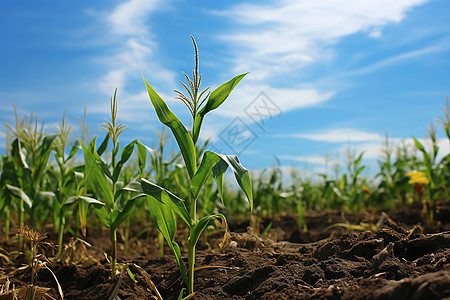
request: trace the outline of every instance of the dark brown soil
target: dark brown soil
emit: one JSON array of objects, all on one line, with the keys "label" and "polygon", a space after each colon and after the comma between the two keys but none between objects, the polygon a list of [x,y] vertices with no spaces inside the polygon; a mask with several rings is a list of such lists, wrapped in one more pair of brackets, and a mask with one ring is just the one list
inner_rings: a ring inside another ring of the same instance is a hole
[{"label": "dark brown soil", "polygon": [[[441,203],[436,206],[436,223],[432,226],[418,227],[422,219],[420,206],[411,206],[383,214],[379,212],[354,215],[329,212],[307,216],[308,232],[299,231],[294,217],[284,216],[274,221],[272,229],[264,240],[254,232],[267,227],[268,220],[262,220],[260,228],[249,230],[245,228],[247,224],[230,220],[231,234],[226,247],[219,249],[218,244],[223,236],[223,232],[211,232],[207,238],[201,240],[197,251],[195,288],[197,292],[194,299],[416,299],[450,299],[450,203]],[[132,281],[125,271],[121,277],[117,295],[122,299],[151,299],[155,294],[151,287],[150,278],[164,299],[176,299],[183,286],[174,258],[166,248],[166,257],[158,257],[152,231],[145,236],[131,240],[129,255],[120,257],[120,262],[128,264],[137,282]],[[60,282],[66,299],[108,299],[117,283],[110,279],[110,265],[103,254],[109,247],[107,232],[90,230],[88,241],[94,245],[87,248],[87,257],[79,243],[73,256],[57,263],[53,262],[48,264]],[[29,271],[17,269],[26,261],[11,251],[17,246],[10,242],[0,245],[0,283],[4,283],[7,277],[17,287],[26,285],[30,277]],[[49,294],[58,299],[57,287],[52,275],[48,270],[43,269],[38,272],[38,285],[51,288]],[[379,224],[376,231],[350,232],[348,226],[335,224],[346,223],[354,225]]]}]

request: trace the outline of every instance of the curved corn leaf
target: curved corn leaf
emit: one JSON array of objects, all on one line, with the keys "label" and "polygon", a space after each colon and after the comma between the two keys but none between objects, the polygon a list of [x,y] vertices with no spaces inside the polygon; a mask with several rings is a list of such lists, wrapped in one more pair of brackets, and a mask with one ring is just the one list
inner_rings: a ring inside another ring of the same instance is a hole
[{"label": "curved corn leaf", "polygon": [[85,170],[84,179],[87,182],[97,182],[104,197],[105,203],[110,211],[115,207],[114,200],[114,196],[109,182],[105,175],[102,171],[98,163],[95,158],[95,154],[98,154],[95,150],[95,138],[88,147],[90,148],[86,148],[82,142],[81,145],[84,153],[85,161]]},{"label": "curved corn leaf", "polygon": [[106,227],[110,228],[111,224],[110,214],[107,207],[105,206],[99,207],[94,205],[96,215],[98,216],[102,224]]},{"label": "curved corn leaf", "polygon": [[163,236],[174,254],[183,280],[186,285],[188,284],[188,280],[186,270],[184,264],[182,260],[181,253],[180,249],[178,245],[174,240],[175,235],[177,226],[175,214],[169,205],[164,204],[159,200],[148,194],[147,199],[150,212],[156,226]]},{"label": "curved corn leaf", "polygon": [[140,177],[144,177],[145,175],[145,167],[147,156],[147,150],[150,154],[151,153],[154,151],[151,148],[143,144],[138,140],[135,140],[138,152],[138,162]]},{"label": "curved corn leaf", "polygon": [[196,169],[196,160],[195,147],[191,136],[179,119],[176,116],[168,107],[164,101],[149,84],[144,78],[147,89],[152,105],[153,105],[159,119],[162,123],[169,127],[174,135],[183,157],[188,173],[191,178],[194,174]]},{"label": "curved corn leaf", "polygon": [[217,164],[221,159],[219,156],[212,152],[206,151],[203,156],[201,163],[197,171],[191,181],[190,191],[191,195],[191,199],[196,200],[201,190],[207,181],[212,171],[213,166]]},{"label": "curved corn leaf", "polygon": [[253,201],[252,186],[250,176],[248,171],[239,161],[238,157],[235,155],[229,155],[219,154],[209,151],[205,151],[205,156],[207,152],[208,153],[212,153],[208,155],[217,155],[221,160],[217,162],[212,169],[214,177],[220,194],[223,198],[222,191],[223,193],[223,177],[228,167],[231,168],[239,185],[246,196],[246,197],[249,202],[251,211],[252,211],[253,207]]},{"label": "curved corn leaf", "polygon": [[226,219],[224,215],[220,214],[215,214],[213,215],[205,216],[192,228],[190,232],[189,243],[189,247],[195,247],[200,237],[200,236],[204,230],[209,224],[210,221],[214,218],[220,218],[226,221]]},{"label": "curved corn leaf", "polygon": [[21,167],[25,168],[29,168],[28,164],[27,164],[25,156],[22,150],[21,144],[19,140],[17,138],[13,141],[12,146],[11,153],[15,160],[17,164]]},{"label": "curved corn leaf", "polygon": [[32,174],[33,180],[37,182],[42,175],[45,170],[49,158],[51,153],[52,148],[51,146],[56,137],[56,135],[47,135],[49,136],[45,136],[41,144],[38,149],[38,154],[36,160],[33,165],[32,172]]},{"label": "curved corn leaf", "polygon": [[151,196],[163,204],[167,205],[170,208],[181,217],[182,220],[190,227],[192,226],[190,216],[186,208],[184,200],[181,199],[167,190],[145,179],[141,179],[141,185],[142,191],[146,194]]},{"label": "curved corn leaf", "polygon": [[222,203],[223,203],[223,181],[224,175],[227,169],[228,169],[228,165],[222,160],[220,160],[213,168],[212,170],[216,183]]},{"label": "curved corn leaf", "polygon": [[112,179],[113,182],[117,182],[119,176],[123,166],[128,160],[131,156],[133,152],[134,148],[135,140],[124,147],[121,154],[121,159],[117,162],[116,166],[113,166],[114,170],[113,174],[111,179]]},{"label": "curved corn leaf", "polygon": [[104,162],[97,151],[95,151],[96,143],[96,136],[91,142],[89,145],[89,147],[90,151],[99,167],[101,171],[104,174],[111,180],[112,180],[112,175],[107,164]]},{"label": "curved corn leaf", "polygon": [[[427,152],[425,148],[422,143],[420,143],[413,135],[413,139],[417,148],[422,152],[424,159],[425,165],[427,166],[427,170],[430,165],[431,167],[431,160],[430,156]],[[430,175],[432,174],[427,174]],[[430,176],[429,178],[431,178]]]},{"label": "curved corn leaf", "polygon": [[205,105],[197,114],[194,119],[194,123],[192,131],[193,133],[193,137],[194,145],[197,141],[200,133],[200,129],[205,115],[209,112],[215,109],[221,105],[227,98],[231,92],[247,73],[245,73],[236,76],[227,82],[223,84],[217,88],[210,94],[208,99]]},{"label": "curved corn leaf", "polygon": [[75,196],[72,198],[84,200],[79,202],[78,207],[79,216],[80,224],[80,228],[82,232],[83,236],[86,236],[86,223],[88,215],[89,210],[88,209],[89,204],[92,204],[95,208],[99,209],[106,204],[96,199],[90,197],[82,196],[75,197]]},{"label": "curved corn leaf", "polygon": [[8,189],[9,190],[16,196],[22,200],[23,200],[26,205],[30,208],[32,207],[32,203],[30,199],[26,193],[21,189],[17,187],[8,184],[6,185]]},{"label": "curved corn leaf", "polygon": [[136,145],[138,150],[138,156],[140,173],[144,174],[143,173],[145,168],[146,154],[147,149],[151,153],[152,149],[144,145],[139,141],[136,139],[123,148],[121,155],[121,158],[117,164],[114,169],[114,172],[112,178],[113,182],[117,181],[123,166],[129,159],[133,153],[134,145]]},{"label": "curved corn leaf", "polygon": [[83,200],[88,204],[92,204],[98,207],[99,208],[105,205],[104,203],[96,199],[90,197],[84,196],[75,197],[77,196],[71,196],[73,197],[69,197],[70,201],[74,201],[78,199],[78,198]]},{"label": "curved corn leaf", "polygon": [[104,139],[99,147],[96,152],[100,157],[104,152],[105,151],[106,151],[109,140],[109,134],[106,134],[106,135]]},{"label": "curved corn leaf", "polygon": [[139,194],[130,199],[127,200],[125,205],[123,209],[120,211],[116,210],[115,209],[111,215],[111,229],[116,230],[125,219],[133,212],[134,208],[135,200],[139,198],[147,196],[144,194]]},{"label": "curved corn leaf", "polygon": [[72,145],[69,155],[65,160],[64,163],[65,163],[75,156],[78,151],[80,147],[79,142],[77,139]]},{"label": "curved corn leaf", "polygon": [[422,152],[426,152],[424,147],[413,135],[413,139],[417,148]]}]

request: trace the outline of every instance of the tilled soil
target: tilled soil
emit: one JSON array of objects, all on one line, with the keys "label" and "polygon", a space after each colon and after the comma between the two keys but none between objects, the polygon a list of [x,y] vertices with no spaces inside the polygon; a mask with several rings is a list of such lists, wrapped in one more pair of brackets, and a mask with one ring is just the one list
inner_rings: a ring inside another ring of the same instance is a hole
[{"label": "tilled soil", "polygon": [[[297,230],[295,223],[290,230],[283,230],[282,224],[293,222],[293,218],[285,217],[274,223],[272,239],[263,239],[251,232],[231,232],[226,246],[219,250],[217,245],[221,238],[219,233],[210,235],[207,243],[201,243],[197,252],[195,289],[197,293],[193,299],[407,299],[450,299],[450,232],[448,228],[449,203],[444,203],[436,210],[436,226],[424,228],[405,223],[406,216],[398,211],[389,212],[389,216],[381,213],[373,213],[374,220],[379,222],[377,231],[349,232],[342,226],[329,226],[343,221],[337,213],[322,214],[329,221],[321,220],[318,214],[315,219],[322,227],[309,220],[311,229],[306,233]],[[140,251],[145,253],[153,251],[154,247],[145,247],[142,239],[133,241],[134,255],[121,257],[120,261],[127,264],[137,280],[133,282],[125,270],[118,281],[110,280],[110,265],[102,255],[102,249],[92,240],[93,247],[87,249],[87,256],[82,249],[81,244],[77,244],[78,251],[61,262],[48,264],[49,268],[54,272],[62,287],[65,299],[108,299],[116,288],[120,299],[152,299],[156,294],[152,286],[152,282],[164,299],[177,299],[183,284],[173,255],[158,257],[155,252],[145,255],[135,255]],[[0,256],[0,283],[4,283],[7,277],[17,287],[26,285],[30,277],[29,271],[18,269],[25,260],[3,250]],[[51,288],[49,295],[58,298],[57,287],[52,274],[43,268],[38,274],[38,285]],[[345,218],[357,223],[368,219],[365,215]],[[415,208],[411,206],[407,213],[414,214]],[[3,249],[8,249],[9,245],[3,245]],[[137,245],[142,247],[138,252]]]}]

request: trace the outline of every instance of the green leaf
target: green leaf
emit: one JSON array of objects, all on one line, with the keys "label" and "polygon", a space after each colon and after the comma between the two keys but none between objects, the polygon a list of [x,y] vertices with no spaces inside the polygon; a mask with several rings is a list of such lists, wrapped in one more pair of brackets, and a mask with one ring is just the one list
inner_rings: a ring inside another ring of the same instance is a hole
[{"label": "green leaf", "polygon": [[354,164],[355,167],[359,165],[362,159],[364,152],[361,152],[361,153],[355,161]]},{"label": "green leaf", "polygon": [[141,182],[142,191],[146,194],[151,196],[160,202],[167,205],[170,208],[181,217],[182,220],[190,227],[192,226],[190,216],[186,208],[184,200],[181,199],[167,190],[145,179],[142,179]]},{"label": "green leaf", "polygon": [[431,160],[430,156],[427,152],[424,146],[413,136],[414,141],[417,148],[422,152],[424,159],[425,165],[426,163],[427,168],[431,168]]},{"label": "green leaf", "polygon": [[105,175],[101,170],[100,167],[95,159],[94,155],[95,149],[95,138],[88,147],[90,148],[86,148],[83,143],[81,143],[85,158],[85,170],[84,179],[88,182],[97,182],[101,190],[105,200],[105,203],[111,211],[115,207],[114,200],[114,196],[112,191],[111,186]]},{"label": "green leaf", "polygon": [[236,180],[244,193],[249,202],[251,210],[252,211],[253,207],[253,203],[252,186],[250,176],[248,171],[239,161],[238,157],[235,155],[229,155],[219,154],[209,151],[205,151],[205,154],[209,152],[216,156],[220,157],[222,162],[219,161],[213,168],[213,174],[216,180],[217,185],[221,194],[222,194],[222,190],[223,178],[224,174],[227,169],[226,166],[231,168],[235,176]]},{"label": "green leaf", "polygon": [[227,98],[231,92],[243,78],[243,77],[249,73],[245,73],[236,76],[227,82],[223,84],[214,90],[210,95],[205,105],[198,113],[194,118],[193,133],[193,137],[194,145],[197,141],[199,136],[202,123],[205,115],[209,112],[219,107]]},{"label": "green leaf", "polygon": [[111,227],[113,230],[117,229],[124,220],[133,212],[135,204],[135,200],[141,197],[145,197],[147,195],[143,194],[139,194],[139,195],[127,200],[125,205],[122,211],[115,210],[111,216],[111,220],[112,222]]},{"label": "green leaf", "polygon": [[22,151],[22,149],[20,141],[17,139],[15,139],[12,144],[12,146],[11,153],[15,160],[17,164],[21,167],[25,168],[29,168],[29,167],[26,161],[25,156]]},{"label": "green leaf", "polygon": [[38,149],[38,154],[36,160],[33,165],[32,172],[32,176],[34,181],[38,182],[39,178],[41,178],[43,173],[45,170],[52,149],[51,146],[53,142],[56,137],[56,135],[47,135],[49,136],[45,136],[41,144]]},{"label": "green leaf", "polygon": [[79,149],[79,142],[77,139],[72,145],[72,147],[70,151],[69,155],[66,159],[64,163],[65,163],[75,156]]},{"label": "green leaf", "polygon": [[123,148],[121,155],[121,158],[116,165],[117,166],[113,166],[114,170],[113,174],[112,179],[113,182],[117,182],[119,176],[123,166],[128,160],[131,156],[132,155],[135,143],[135,141],[133,141]]},{"label": "green leaf", "polygon": [[170,206],[160,202],[159,200],[150,195],[147,197],[150,213],[153,219],[156,226],[163,236],[174,254],[183,280],[186,285],[188,284],[188,280],[187,275],[184,264],[182,260],[181,253],[180,249],[178,245],[174,240],[175,235],[177,227],[176,218],[174,213]]},{"label": "green leaf", "polygon": [[[79,212],[80,228],[82,232],[83,235],[86,236],[86,223],[89,211],[88,208],[90,203],[91,204],[92,204],[96,210],[96,213],[99,217],[102,223],[104,222],[108,222],[108,218],[106,210],[103,212],[99,212],[100,209],[106,205],[102,202],[96,199],[89,197],[84,196],[80,196],[76,197],[74,195],[75,200],[78,199],[84,200],[79,202],[78,207]],[[103,222],[102,220],[101,218],[103,218]],[[100,213],[101,217],[99,215]]]},{"label": "green leaf", "polygon": [[140,182],[136,181],[136,179],[131,180],[126,186],[123,187],[118,191],[117,192],[129,191],[130,192],[142,193],[142,190]]},{"label": "green leaf", "polygon": [[168,107],[164,101],[149,84],[144,78],[147,89],[152,105],[153,105],[159,119],[162,123],[169,127],[174,135],[183,157],[188,173],[191,178],[193,177],[196,169],[196,156],[195,147],[191,136],[179,119],[176,116]]},{"label": "green leaf", "polygon": [[220,160],[213,168],[212,170],[214,178],[216,182],[217,187],[221,198],[222,204],[223,202],[223,181],[224,175],[227,169],[228,169],[228,165],[222,160]]},{"label": "green leaf", "polygon": [[104,226],[110,228],[111,224],[110,213],[108,212],[108,208],[105,206],[103,206],[99,207],[94,205],[95,211],[101,222]]},{"label": "green leaf", "polygon": [[219,156],[212,152],[206,151],[203,156],[202,161],[197,171],[191,181],[190,191],[191,195],[191,199],[196,200],[201,190],[207,181],[212,171],[213,166],[217,164],[221,159]]},{"label": "green leaf", "polygon": [[126,268],[128,275],[134,284],[135,282],[136,284],[136,280],[134,275],[130,269],[128,265]]},{"label": "green leaf", "polygon": [[422,152],[426,152],[426,151],[423,145],[413,136],[413,139],[417,148]]},{"label": "green leaf", "polygon": [[102,173],[106,175],[108,178],[112,180],[112,175],[107,164],[104,162],[98,153],[95,149],[96,138],[94,138],[90,144],[89,147],[89,149],[100,169]]},{"label": "green leaf", "polygon": [[359,175],[365,168],[365,166],[361,166],[361,167],[357,169],[355,173],[355,177]]},{"label": "green leaf", "polygon": [[144,177],[145,175],[145,167],[147,156],[147,151],[150,153],[154,152],[152,151],[154,150],[149,147],[148,147],[137,140],[135,140],[136,142],[137,147],[138,151],[138,162],[140,177]]},{"label": "green leaf", "polygon": [[21,189],[17,187],[7,184],[7,188],[16,196],[22,200],[27,206],[31,208],[32,207],[32,203],[30,199],[26,193]]},{"label": "green leaf", "polygon": [[190,246],[188,247],[195,247],[200,237],[200,236],[204,230],[209,224],[210,221],[214,218],[220,218],[224,220],[226,223],[226,219],[224,215],[220,214],[213,214],[215,215],[211,215],[203,217],[192,229],[190,233],[189,242]]},{"label": "green leaf", "polygon": [[100,156],[106,151],[109,140],[109,134],[107,134],[102,142],[100,146],[97,150],[98,151],[96,151],[99,156]]},{"label": "green leaf", "polygon": [[[73,196],[74,199],[72,200],[74,201],[78,198],[84,200],[86,203],[96,205],[98,209],[99,208],[105,205],[104,203],[96,199],[89,197],[85,196],[81,196],[77,197]],[[71,197],[70,197],[71,200],[73,198]]]},{"label": "green leaf", "polygon": [[146,157],[146,151],[152,152],[152,149],[144,145],[139,141],[136,139],[130,143],[126,146],[124,148],[122,151],[120,160],[114,168],[114,172],[112,178],[113,182],[116,182],[120,174],[120,172],[124,164],[128,161],[132,154],[133,153],[134,145],[136,145],[138,150],[138,156],[140,173],[143,175],[144,174]]}]

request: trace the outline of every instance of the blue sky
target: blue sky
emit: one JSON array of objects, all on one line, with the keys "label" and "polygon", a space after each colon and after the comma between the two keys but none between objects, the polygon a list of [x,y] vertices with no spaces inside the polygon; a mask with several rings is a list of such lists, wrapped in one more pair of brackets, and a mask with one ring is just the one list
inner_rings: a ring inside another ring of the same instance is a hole
[{"label": "blue sky", "polygon": [[[413,135],[426,143],[427,129],[442,113],[441,106],[450,90],[450,3],[445,0],[391,0],[251,1],[168,1],[146,0],[110,1],[24,1],[2,0],[0,4],[0,117],[2,121],[14,122],[13,103],[21,116],[35,113],[50,126],[61,120],[64,108],[75,129],[86,104],[89,123],[103,136],[99,125],[109,114],[109,99],[118,87],[119,120],[132,127],[121,136],[124,141],[138,138],[150,145],[156,136],[153,131],[161,128],[147,96],[142,74],[183,121],[190,127],[189,111],[175,97],[173,90],[182,88],[178,81],[183,78],[181,71],[191,74],[194,64],[194,53],[190,35],[195,36],[200,52],[200,71],[203,75],[203,87],[214,88],[238,74],[250,71],[224,105],[206,117],[201,139],[211,138],[214,149],[229,154],[238,153],[244,165],[255,170],[271,166],[277,157],[285,168],[294,165],[307,168],[308,172],[331,172],[331,165],[340,164],[343,171],[346,151],[364,152],[364,162],[373,173],[376,169],[382,143],[386,131],[393,144],[410,143]],[[441,127],[437,127],[441,154],[448,153],[449,148]],[[2,133],[0,142],[3,149],[6,137]]]}]

